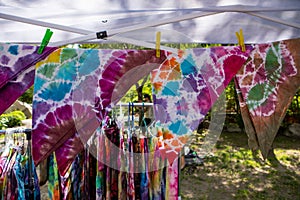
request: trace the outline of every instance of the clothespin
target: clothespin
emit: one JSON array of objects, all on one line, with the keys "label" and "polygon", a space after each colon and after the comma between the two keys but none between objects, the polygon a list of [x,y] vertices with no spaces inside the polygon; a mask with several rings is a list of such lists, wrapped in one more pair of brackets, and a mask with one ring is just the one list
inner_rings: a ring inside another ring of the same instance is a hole
[{"label": "clothespin", "polygon": [[242,52],[245,52],[246,51],[244,42],[244,38],[242,29],[241,28],[239,32],[236,32],[236,38],[237,36],[239,46],[241,46],[242,50]]},{"label": "clothespin", "polygon": [[42,41],[40,46],[38,50],[38,54],[42,54],[42,53],[44,49],[48,44],[50,40],[50,39],[52,36],[53,32],[49,29],[47,29]]},{"label": "clothespin", "polygon": [[156,57],[159,58],[160,56],[160,47],[161,33],[159,30],[157,33],[156,31]]}]

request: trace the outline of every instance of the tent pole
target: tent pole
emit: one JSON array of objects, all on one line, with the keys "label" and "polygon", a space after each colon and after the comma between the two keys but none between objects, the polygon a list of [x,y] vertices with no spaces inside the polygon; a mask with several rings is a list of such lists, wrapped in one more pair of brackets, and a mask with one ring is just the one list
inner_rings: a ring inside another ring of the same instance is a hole
[{"label": "tent pole", "polygon": [[[44,22],[36,20],[28,19],[11,15],[0,13],[0,18],[31,24],[36,25],[42,26],[75,33],[84,34],[85,36],[74,38],[66,41],[56,42],[49,45],[52,46],[61,46],[73,43],[77,43],[88,40],[97,39],[96,34],[90,31],[85,30],[56,24]],[[181,21],[195,18],[207,16],[230,11],[234,10],[234,8],[228,7],[225,9],[219,9],[223,11],[214,12],[200,13],[202,14],[197,13],[193,13],[185,15],[172,18],[165,19],[160,21],[154,21],[146,24],[142,24],[131,26],[125,28],[115,29],[110,30],[109,33],[108,38],[119,33],[122,33],[141,29],[149,27],[153,27],[167,24]],[[239,9],[235,8],[236,12],[240,12],[258,17],[275,22],[286,25],[296,28],[300,28],[299,24],[291,22],[286,22],[282,20],[277,18],[275,19],[259,13],[246,11],[243,7],[243,9],[239,8]],[[125,38],[121,39],[120,36],[118,39],[124,40]],[[147,44],[151,46],[153,44],[149,43]]]},{"label": "tent pole", "polygon": [[278,18],[274,18],[264,15],[260,13],[248,12],[244,12],[247,14],[258,17],[264,19],[275,22],[281,24],[296,28],[300,29],[300,24],[295,23],[291,22],[287,22],[282,20]]},{"label": "tent pole", "polygon": [[94,33],[91,31],[89,31],[72,27],[55,24],[32,19],[20,17],[6,14],[0,13],[0,18],[1,18],[13,21],[25,23],[33,25],[35,25],[49,28],[53,28],[59,30],[76,33],[81,34],[85,34]]},{"label": "tent pole", "polygon": [[[217,14],[221,12],[209,12],[207,13],[194,13],[176,17],[172,18],[165,19],[160,21],[155,21],[143,24],[135,25],[123,28],[117,29],[108,30],[108,37],[111,36],[121,33],[133,31],[145,28],[158,26],[167,24],[195,18],[207,16]],[[90,40],[97,39],[96,34],[96,33],[86,35],[68,40],[67,41],[55,42],[49,45],[56,46],[61,46],[74,43],[78,43],[84,41]]]},{"label": "tent pole", "polygon": [[[193,13],[185,15],[172,18],[169,18],[164,20],[151,22],[149,23],[131,26],[125,28],[115,29],[108,31],[108,37],[120,33],[128,32],[145,28],[149,27],[153,27],[181,21],[212,15],[221,13],[223,12],[209,12],[205,13]],[[248,14],[268,20],[282,24],[296,28],[300,28],[300,25],[296,23],[291,22],[287,22],[279,19],[274,19],[270,17],[254,12],[240,11],[236,11],[243,13]],[[60,46],[73,43],[78,43],[84,41],[95,39],[97,39],[95,33],[92,33],[85,36],[80,37],[71,39],[67,41],[63,41],[51,44],[54,46]]]},{"label": "tent pole", "polygon": [[[6,14],[0,13],[0,18],[29,24],[34,25],[50,28],[52,28],[63,31],[77,33],[82,35],[95,34],[91,31],[85,30],[67,26],[60,25],[52,23],[42,22],[42,21],[25,18]],[[122,42],[145,47],[155,49],[155,44],[137,40],[132,39],[118,36],[116,36],[112,38],[107,38],[118,42]],[[164,46],[161,46],[161,49],[164,50],[174,53],[178,53],[177,49]],[[51,43],[48,45],[51,46]],[[56,45],[59,46],[61,45]]]}]

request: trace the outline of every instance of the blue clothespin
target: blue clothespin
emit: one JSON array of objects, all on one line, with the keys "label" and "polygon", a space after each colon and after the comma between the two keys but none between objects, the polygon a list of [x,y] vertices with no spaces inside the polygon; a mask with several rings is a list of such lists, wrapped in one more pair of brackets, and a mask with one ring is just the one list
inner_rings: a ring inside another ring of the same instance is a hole
[{"label": "blue clothespin", "polygon": [[42,41],[40,46],[38,50],[38,54],[42,54],[42,53],[44,49],[48,44],[50,40],[50,39],[52,36],[53,32],[49,29],[47,29]]}]

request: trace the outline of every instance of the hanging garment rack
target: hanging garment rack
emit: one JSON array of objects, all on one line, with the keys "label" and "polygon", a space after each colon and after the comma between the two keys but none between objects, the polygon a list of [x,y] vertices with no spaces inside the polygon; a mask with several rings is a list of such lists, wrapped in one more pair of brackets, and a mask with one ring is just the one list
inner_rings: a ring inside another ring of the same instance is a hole
[{"label": "hanging garment rack", "polygon": [[[145,106],[149,107],[154,105],[154,103],[144,102],[146,103],[135,103],[129,102],[131,103],[119,103],[115,105],[118,106],[119,106],[120,110],[120,115],[123,115],[122,108],[123,107],[128,107],[128,105],[135,106]],[[177,184],[178,190],[178,197],[177,195],[178,200],[181,200],[180,191],[180,186],[181,172],[180,174],[181,170],[181,156],[179,156],[183,154],[183,150],[181,150],[181,152],[178,157],[177,160],[178,158],[178,180]]]},{"label": "hanging garment rack", "polygon": [[[154,105],[153,103],[148,103],[144,102],[146,103],[132,103],[134,104],[130,103],[130,104],[134,106],[143,106],[150,107]],[[123,115],[122,107],[128,107],[129,103],[119,103],[115,105],[118,106],[120,109],[120,116],[124,116]]]},{"label": "hanging garment rack", "polygon": [[30,192],[29,199],[34,199],[34,184],[33,167],[32,149],[31,138],[32,140],[32,129],[31,129],[15,128],[17,129],[1,130],[0,131],[0,135],[8,134],[21,133],[25,133],[26,135],[26,139],[28,143],[27,146],[27,150],[29,167],[29,171],[28,175],[29,177],[28,184],[26,189]]}]

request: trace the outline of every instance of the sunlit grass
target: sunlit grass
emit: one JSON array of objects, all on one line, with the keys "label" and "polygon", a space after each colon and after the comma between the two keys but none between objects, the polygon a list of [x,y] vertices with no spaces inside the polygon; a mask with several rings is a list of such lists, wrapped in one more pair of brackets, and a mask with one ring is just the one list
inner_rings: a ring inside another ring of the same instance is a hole
[{"label": "sunlit grass", "polygon": [[[300,139],[295,143],[294,139],[283,137],[277,138],[274,144],[277,147],[274,152],[279,162],[274,165],[274,161],[263,160],[262,156],[253,156],[252,152],[247,146],[247,139],[244,134],[236,133],[222,133],[221,137],[213,152],[212,156],[205,158],[205,162],[204,166],[198,166],[192,173],[186,174],[184,170],[181,177],[182,181],[182,193],[183,199],[236,199],[240,200],[249,199],[300,199],[300,148],[299,150]],[[188,185],[193,185],[194,190],[189,190]],[[196,142],[193,142],[194,147],[197,146]],[[199,139],[196,141],[202,141]]]}]

